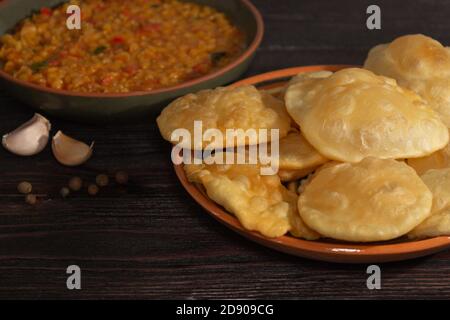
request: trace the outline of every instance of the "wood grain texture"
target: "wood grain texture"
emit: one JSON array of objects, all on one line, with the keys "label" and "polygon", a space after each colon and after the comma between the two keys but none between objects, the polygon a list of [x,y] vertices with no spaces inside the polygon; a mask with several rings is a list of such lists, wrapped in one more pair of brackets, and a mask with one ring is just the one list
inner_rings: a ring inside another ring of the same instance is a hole
[{"label": "wood grain texture", "polygon": [[[85,141],[96,140],[95,156],[83,168],[65,168],[56,163],[49,148],[37,156],[29,158],[19,158],[0,149],[0,298],[87,298],[91,299],[172,298],[378,298],[450,298],[450,251],[415,260],[382,265],[382,290],[369,291],[366,287],[366,265],[340,265],[317,262],[285,255],[254,244],[233,233],[205,214],[180,186],[174,174],[170,160],[170,146],[160,138],[154,119],[150,117],[137,124],[103,126],[85,125],[52,119],[53,127]],[[382,10],[382,31],[368,31],[365,26],[367,1],[343,1],[253,0],[265,17],[266,35],[247,76],[285,67],[316,64],[362,64],[368,48],[406,33],[422,32],[450,45],[450,1],[376,1]],[[132,180],[127,188],[107,187],[95,198],[82,193],[76,194],[66,201],[59,198],[58,191],[72,175],[79,175],[91,182],[99,171],[113,172],[118,169],[126,169]],[[6,133],[33,115],[31,110],[12,99],[0,88],[0,133]],[[43,200],[35,207],[27,206],[15,190],[17,182],[29,180]],[[65,269],[70,263],[82,267],[82,291],[67,291]]]}]

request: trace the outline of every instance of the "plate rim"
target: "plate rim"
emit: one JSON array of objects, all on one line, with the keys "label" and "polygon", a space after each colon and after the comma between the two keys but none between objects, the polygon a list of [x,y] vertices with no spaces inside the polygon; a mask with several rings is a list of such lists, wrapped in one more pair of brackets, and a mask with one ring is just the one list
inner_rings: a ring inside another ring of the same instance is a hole
[{"label": "plate rim", "polygon": [[[276,250],[290,254],[307,258],[331,262],[348,263],[386,262],[410,259],[434,253],[450,247],[450,236],[440,236],[427,239],[387,244],[377,243],[354,243],[348,242],[334,243],[318,240],[310,241],[286,235],[275,238],[269,238],[262,235],[258,232],[246,230],[235,217],[200,191],[196,185],[188,181],[182,164],[173,164],[177,176],[184,188],[195,201],[210,215],[229,228],[249,239]],[[277,70],[264,73],[240,80],[229,86],[234,87],[245,85],[254,85],[266,81],[278,80],[295,75],[302,72],[319,71],[335,71],[349,67],[358,67],[354,65],[310,65]],[[177,147],[173,146],[172,152]]]}]

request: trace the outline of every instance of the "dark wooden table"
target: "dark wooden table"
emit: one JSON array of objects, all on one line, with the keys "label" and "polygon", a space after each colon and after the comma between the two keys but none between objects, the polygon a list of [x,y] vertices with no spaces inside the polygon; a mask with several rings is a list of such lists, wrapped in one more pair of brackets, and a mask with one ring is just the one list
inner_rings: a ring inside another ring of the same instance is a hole
[{"label": "dark wooden table", "polygon": [[[53,126],[85,141],[96,140],[95,156],[83,168],[67,168],[56,164],[49,148],[37,156],[29,158],[18,158],[0,148],[0,298],[273,298],[450,298],[450,251],[410,261],[382,265],[382,290],[368,290],[366,286],[366,265],[341,265],[311,261],[276,252],[243,239],[211,218],[188,196],[175,177],[170,160],[170,145],[160,138],[154,119],[148,118],[144,122],[132,125],[101,126],[85,125],[51,118]],[[342,1],[254,0],[264,16],[266,27],[265,39],[247,75],[293,66],[316,64],[362,64],[369,48],[403,34],[421,32],[450,44],[450,1],[377,1],[382,11],[382,30],[370,31],[365,28],[367,1]],[[64,185],[70,176],[79,175],[91,181],[98,172],[112,172],[117,169],[125,169],[131,174],[131,183],[125,191],[111,186],[94,198],[81,193],[63,201],[58,195],[59,188]],[[33,111],[8,97],[6,92],[0,91],[0,132],[5,133],[32,116]],[[34,207],[25,204],[22,197],[16,193],[16,184],[23,180],[29,180],[44,200]],[[66,290],[66,267],[73,263],[82,268],[82,290]]]}]

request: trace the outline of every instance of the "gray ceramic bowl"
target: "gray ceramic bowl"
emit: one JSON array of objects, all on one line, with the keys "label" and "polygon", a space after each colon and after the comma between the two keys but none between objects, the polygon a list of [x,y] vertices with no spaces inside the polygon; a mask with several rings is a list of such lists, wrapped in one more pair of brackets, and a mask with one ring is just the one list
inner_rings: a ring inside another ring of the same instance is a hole
[{"label": "gray ceramic bowl", "polygon": [[[92,94],[78,93],[62,90],[55,90],[15,79],[4,72],[0,70],[0,84],[12,95],[21,101],[44,113],[69,119],[93,123],[136,118],[144,115],[158,112],[163,106],[176,97],[205,88],[210,88],[229,83],[236,79],[246,70],[252,59],[256,50],[260,44],[263,36],[263,20],[257,9],[247,0],[188,0],[194,2],[209,5],[227,14],[231,21],[245,33],[247,40],[247,47],[240,57],[230,64],[214,72],[169,88],[147,91],[111,94]],[[65,1],[57,0],[2,0],[0,4],[0,35],[8,32],[22,19],[30,15],[31,11],[44,7],[53,7]]]}]

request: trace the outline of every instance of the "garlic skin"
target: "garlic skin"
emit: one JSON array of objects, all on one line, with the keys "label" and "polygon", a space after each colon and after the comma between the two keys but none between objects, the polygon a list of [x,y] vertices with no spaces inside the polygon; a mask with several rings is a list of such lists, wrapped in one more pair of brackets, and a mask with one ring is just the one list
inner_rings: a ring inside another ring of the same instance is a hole
[{"label": "garlic skin", "polygon": [[48,119],[36,112],[33,117],[28,121],[9,133],[4,135],[2,138],[2,145],[11,153],[21,156],[30,156],[40,153],[46,146],[49,139],[49,133],[51,129],[51,125]]},{"label": "garlic skin", "polygon": [[93,152],[94,142],[89,146],[83,142],[79,141],[68,136],[64,134],[59,130],[55,135],[52,140],[52,148],[53,154],[57,161],[62,164],[66,166],[76,166],[80,165],[84,163],[91,157]]}]

